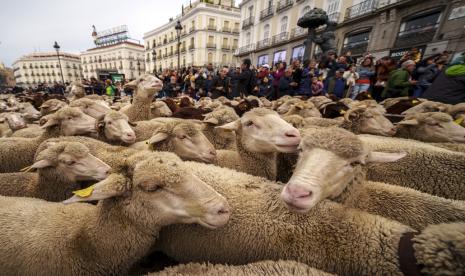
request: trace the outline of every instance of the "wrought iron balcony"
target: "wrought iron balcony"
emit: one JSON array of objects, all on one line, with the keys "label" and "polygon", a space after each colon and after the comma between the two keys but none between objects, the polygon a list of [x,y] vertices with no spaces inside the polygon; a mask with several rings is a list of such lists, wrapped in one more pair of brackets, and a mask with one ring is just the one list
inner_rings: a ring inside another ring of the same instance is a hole
[{"label": "wrought iron balcony", "polygon": [[246,19],[242,22],[242,29],[246,29],[253,25],[254,23],[254,17],[250,17]]},{"label": "wrought iron balcony", "polygon": [[256,50],[257,48],[257,50],[266,48],[270,46],[271,46],[271,40],[270,38],[266,38],[266,39],[261,40],[257,42]]},{"label": "wrought iron balcony", "polygon": [[349,44],[343,46],[342,53],[346,53],[347,51],[351,51],[352,55],[362,55],[367,52],[368,44],[370,42],[366,41],[359,41],[361,42],[357,42]]},{"label": "wrought iron balcony", "polygon": [[272,5],[268,7],[260,12],[260,20],[263,20],[267,18],[272,16],[274,13],[274,6]]},{"label": "wrought iron balcony", "polygon": [[376,10],[377,6],[378,0],[367,0],[365,1],[360,3],[356,5],[350,7],[346,9],[345,18],[345,20],[353,19],[354,18],[371,12],[375,10]]},{"label": "wrought iron balcony", "polygon": [[216,44],[212,42],[208,42],[206,46],[208,49],[216,49]]},{"label": "wrought iron balcony", "polygon": [[273,46],[274,44],[278,44],[286,41],[289,39],[289,33],[287,32],[283,32],[277,35],[273,36],[272,42]]},{"label": "wrought iron balcony", "polygon": [[405,31],[399,33],[394,46],[396,48],[412,47],[412,46],[431,42],[433,39],[437,30],[438,25],[431,26],[420,28],[412,29]]},{"label": "wrought iron balcony", "polygon": [[282,0],[278,2],[277,6],[277,10],[275,11],[280,12],[281,12],[291,7],[292,7],[293,3],[293,0]]},{"label": "wrought iron balcony", "polygon": [[195,44],[191,44],[190,46],[189,44],[189,50],[193,50],[195,48],[194,45]]},{"label": "wrought iron balcony", "polygon": [[222,45],[221,49],[224,50],[230,50],[231,49],[229,45],[225,44],[222,44]]},{"label": "wrought iron balcony", "polygon": [[193,27],[190,27],[189,32],[190,33],[194,32],[195,31],[195,27],[191,26]]},{"label": "wrought iron balcony", "polygon": [[237,28],[233,29],[232,33],[235,34],[239,34],[240,32],[241,31]]},{"label": "wrought iron balcony", "polygon": [[304,28],[296,27],[291,30],[291,38],[295,38],[305,36],[307,34],[307,30]]},{"label": "wrought iron balcony", "polygon": [[340,17],[340,13],[339,12],[335,12],[333,13],[332,13],[328,15],[329,21],[335,22],[339,22]]},{"label": "wrought iron balcony", "polygon": [[213,24],[209,24],[207,27],[208,30],[215,31],[217,30],[217,26]]},{"label": "wrought iron balcony", "polygon": [[231,32],[231,28],[229,27],[223,27],[222,30],[222,32],[230,33]]},{"label": "wrought iron balcony", "polygon": [[186,52],[186,48],[187,47],[184,46],[180,47],[181,54],[182,53]]},{"label": "wrought iron balcony", "polygon": [[254,50],[254,44],[250,44],[239,48],[237,54],[242,55],[240,54],[244,54],[250,52]]}]

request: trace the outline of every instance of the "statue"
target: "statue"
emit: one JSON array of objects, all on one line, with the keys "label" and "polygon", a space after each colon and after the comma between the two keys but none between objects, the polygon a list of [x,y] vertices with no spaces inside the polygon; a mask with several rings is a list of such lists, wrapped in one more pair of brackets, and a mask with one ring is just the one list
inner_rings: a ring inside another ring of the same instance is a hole
[{"label": "statue", "polygon": [[[319,8],[314,8],[305,14],[298,20],[297,25],[302,28],[308,28],[308,34],[307,38],[304,43],[305,48],[304,57],[303,56],[304,63],[308,62],[310,59],[311,44],[312,42],[318,45],[321,49],[324,55],[326,55],[331,52],[336,52],[335,41],[335,30],[338,22],[333,22],[329,20],[327,13],[323,10]],[[326,25],[326,26],[321,35],[316,35],[316,29],[322,25]]]}]

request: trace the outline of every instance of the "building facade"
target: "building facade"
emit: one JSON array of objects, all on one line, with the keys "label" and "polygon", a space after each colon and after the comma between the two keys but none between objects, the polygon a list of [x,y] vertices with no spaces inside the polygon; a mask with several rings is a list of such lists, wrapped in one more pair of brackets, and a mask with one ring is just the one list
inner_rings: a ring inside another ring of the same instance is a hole
[{"label": "building facade", "polygon": [[140,44],[128,41],[124,41],[114,44],[93,48],[81,53],[81,59],[84,78],[89,79],[92,77],[99,79],[100,76],[114,73],[115,74],[124,74],[124,77],[129,80],[144,74],[145,70],[144,57],[144,47]]},{"label": "building facade", "polygon": [[[296,25],[298,18],[314,7],[323,8],[332,20],[338,22],[336,33],[336,46],[339,54],[351,51],[353,56],[358,57],[369,52],[376,57],[389,56],[399,58],[407,51],[416,46],[425,55],[430,55],[447,50],[457,54],[465,50],[464,30],[465,16],[464,0],[361,0],[246,0],[241,3],[241,23],[240,47],[235,53],[240,59],[248,57],[257,65],[266,63],[273,64],[281,60],[289,63],[293,59],[302,57],[304,52],[303,43],[307,32]],[[318,53],[319,49],[312,44],[312,54]]]},{"label": "building facade", "polygon": [[180,36],[180,67],[197,66],[203,66],[210,63],[217,67],[224,65],[236,65],[236,60],[232,53],[238,48],[240,27],[240,12],[238,8],[234,6],[234,1],[230,0],[217,0],[209,1],[195,2],[188,6],[183,8],[183,14],[176,17],[166,24],[144,34],[145,54],[146,67],[147,72],[160,71],[166,68],[178,68],[177,34],[175,29],[178,19],[183,27]]},{"label": "building facade", "polygon": [[81,63],[79,55],[61,52],[60,53],[61,71],[56,52],[45,52],[43,53],[35,53],[24,56],[14,62],[13,67],[16,84],[23,87],[35,87],[40,83],[49,85],[53,85],[55,82],[62,83],[61,73],[63,73],[63,78],[65,82],[71,82],[77,80],[82,79]]}]

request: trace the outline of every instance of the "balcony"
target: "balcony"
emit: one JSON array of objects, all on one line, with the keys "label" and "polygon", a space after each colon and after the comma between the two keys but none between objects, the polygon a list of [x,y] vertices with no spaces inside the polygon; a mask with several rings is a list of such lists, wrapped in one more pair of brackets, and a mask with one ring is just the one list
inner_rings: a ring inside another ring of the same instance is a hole
[{"label": "balcony", "polygon": [[242,22],[242,29],[244,30],[248,28],[254,24],[254,17],[250,17],[246,19]]},{"label": "balcony", "polygon": [[180,49],[181,53],[185,53],[186,52],[186,48],[187,47],[184,46],[180,47]]},{"label": "balcony", "polygon": [[257,44],[256,49],[258,50],[266,48],[270,46],[271,46],[271,39],[269,38],[267,38],[257,42]]},{"label": "balcony", "polygon": [[329,21],[335,22],[339,22],[340,17],[340,13],[338,12],[334,12],[336,13],[332,13],[328,15]]},{"label": "balcony", "polygon": [[272,40],[272,44],[274,45],[282,43],[288,41],[289,37],[289,33],[287,32],[283,32],[277,35],[273,36]]},{"label": "balcony", "polygon": [[278,13],[288,9],[293,6],[293,0],[282,0],[278,2],[277,6],[277,10],[276,10]]},{"label": "balcony", "polygon": [[260,12],[260,20],[263,20],[267,18],[272,16],[274,13],[274,6],[273,5],[269,6],[269,7],[265,9]]},{"label": "balcony", "polygon": [[209,24],[207,27],[208,30],[212,31],[216,31],[217,29],[216,25],[212,24]]},{"label": "balcony", "polygon": [[352,55],[362,55],[367,52],[368,44],[370,42],[366,41],[359,41],[361,42],[356,42],[349,44],[343,46],[342,53],[346,53],[347,51],[351,51]]},{"label": "balcony", "polygon": [[190,33],[194,32],[195,31],[195,27],[190,27],[189,32]]},{"label": "balcony", "polygon": [[255,47],[254,48],[254,44],[250,44],[239,48],[237,54],[239,55],[248,53],[253,51]]},{"label": "balcony", "polygon": [[223,27],[222,30],[222,32],[230,33],[231,32],[231,28],[229,27]]},{"label": "balcony", "polygon": [[368,0],[355,5],[350,7],[346,9],[345,18],[344,20],[349,20],[374,11],[377,7],[377,1],[379,0]]},{"label": "balcony", "polygon": [[206,46],[208,50],[209,49],[216,49],[216,44],[213,42],[208,42]]},{"label": "balcony", "polygon": [[164,45],[168,43],[168,40],[166,39],[164,39],[163,42]]},{"label": "balcony", "polygon": [[169,40],[170,43],[174,41],[174,38],[172,36]]},{"label": "balcony", "polygon": [[240,32],[241,31],[237,28],[236,28],[232,30],[232,33],[235,34],[239,34]]},{"label": "balcony", "polygon": [[193,50],[195,48],[193,44],[189,45],[189,50]]},{"label": "balcony", "polygon": [[231,49],[229,45],[223,44],[221,48],[223,50],[229,51]]},{"label": "balcony", "polygon": [[435,35],[436,31],[438,27],[438,24],[431,26],[407,30],[399,33],[394,46],[396,48],[412,47],[413,46],[428,43],[432,41]]},{"label": "balcony", "polygon": [[303,37],[303,36],[307,35],[307,30],[304,28],[298,27],[291,29],[291,38]]},{"label": "balcony", "polygon": [[170,51],[168,54],[168,56],[173,56],[173,51]]}]

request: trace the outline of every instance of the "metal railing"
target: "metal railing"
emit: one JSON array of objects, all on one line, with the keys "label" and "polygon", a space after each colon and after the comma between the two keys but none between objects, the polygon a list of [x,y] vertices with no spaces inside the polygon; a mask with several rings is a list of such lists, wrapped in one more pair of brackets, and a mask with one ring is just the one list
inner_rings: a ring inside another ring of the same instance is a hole
[{"label": "metal railing", "polygon": [[277,5],[277,10],[275,11],[279,12],[283,11],[288,8],[290,8],[293,4],[293,0],[282,0],[280,1],[279,1]]},{"label": "metal railing", "polygon": [[193,50],[195,48],[193,44],[189,45],[189,50]]},{"label": "metal railing", "polygon": [[254,23],[254,17],[250,17],[246,19],[242,22],[242,29],[245,29],[253,25]]},{"label": "metal railing", "polygon": [[207,27],[208,30],[216,31],[217,29],[216,25],[212,24],[209,24]]},{"label": "metal railing", "polygon": [[287,32],[283,32],[277,35],[273,36],[272,42],[273,46],[274,44],[278,44],[286,41],[289,39],[289,33]]},{"label": "metal railing", "polygon": [[239,48],[237,52],[237,54],[242,54],[250,52],[254,50],[254,44],[250,44]]},{"label": "metal railing", "polygon": [[294,38],[304,36],[307,34],[307,30],[304,28],[298,27],[296,27],[291,30],[291,38]]},{"label": "metal railing", "polygon": [[266,39],[261,40],[257,42],[256,50],[261,49],[271,46],[271,40],[270,38],[266,38]]},{"label": "metal railing", "polygon": [[360,3],[356,5],[350,7],[346,9],[345,18],[345,20],[353,19],[354,18],[371,12],[377,9],[378,0],[367,0],[365,1]]},{"label": "metal railing", "polygon": [[339,22],[340,16],[340,12],[335,12],[328,15],[329,22],[330,21],[335,22]]},{"label": "metal railing", "polygon": [[230,50],[230,46],[225,44],[223,44],[221,48],[223,50]]},{"label": "metal railing", "polygon": [[231,32],[231,28],[229,27],[223,27],[222,30],[222,32],[226,32],[229,33]]},{"label": "metal railing", "polygon": [[194,32],[195,31],[195,27],[190,27],[189,32],[190,33]]},{"label": "metal railing", "polygon": [[262,20],[271,16],[274,14],[274,6],[272,5],[268,7],[260,12],[260,20]]},{"label": "metal railing", "polygon": [[207,48],[212,49],[216,49],[216,44],[213,42],[208,42],[206,46]]},{"label": "metal railing", "polygon": [[232,33],[235,34],[239,34],[240,32],[241,31],[237,28],[236,28],[232,30]]}]

